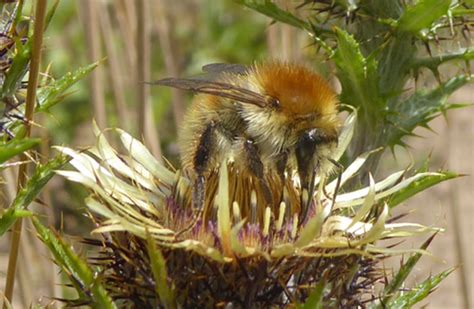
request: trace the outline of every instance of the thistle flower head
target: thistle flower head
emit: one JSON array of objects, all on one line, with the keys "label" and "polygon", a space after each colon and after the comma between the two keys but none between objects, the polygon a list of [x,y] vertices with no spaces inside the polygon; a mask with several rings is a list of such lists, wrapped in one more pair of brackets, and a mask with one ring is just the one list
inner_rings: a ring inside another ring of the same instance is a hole
[{"label": "thistle flower head", "polygon": [[[315,179],[315,195],[308,197],[300,189],[297,175],[289,175],[283,183],[271,175],[267,176],[273,195],[281,197],[279,203],[266,205],[256,180],[243,177],[233,165],[231,157],[209,176],[203,215],[196,220],[196,213],[191,206],[191,182],[185,175],[161,163],[137,140],[123,130],[116,130],[124,147],[120,154],[110,146],[104,134],[95,128],[97,144],[86,152],[80,153],[68,148],[58,147],[62,152],[72,157],[71,163],[76,170],[57,172],[69,179],[86,185],[92,191],[85,204],[96,216],[99,226],[94,232],[109,235],[127,235],[127,243],[108,237],[102,242],[88,241],[104,247],[103,253],[115,261],[106,267],[104,273],[116,278],[139,260],[143,261],[138,277],[144,277],[134,283],[141,288],[126,290],[145,302],[156,297],[148,297],[155,281],[146,279],[146,264],[150,262],[143,245],[151,237],[165,257],[170,284],[185,296],[175,301],[187,305],[226,304],[271,306],[304,301],[318,282],[324,281],[345,287],[325,295],[329,299],[347,304],[361,304],[361,293],[373,296],[372,283],[384,276],[375,268],[375,262],[384,256],[403,252],[377,245],[377,240],[405,237],[434,230],[421,225],[408,223],[388,223],[390,209],[384,202],[390,196],[424,175],[420,174],[403,180],[404,171],[399,171],[378,182],[371,177],[369,186],[355,191],[344,191],[344,185],[361,167],[371,152],[362,154],[341,173],[341,191],[336,195],[336,180]],[[351,139],[356,117],[355,113],[348,116],[340,136],[339,147],[334,155],[336,160],[340,158]],[[310,209],[307,216],[301,223],[301,201],[310,199]],[[117,297],[125,297],[123,282],[121,287],[111,288]],[[192,222],[196,222],[191,229],[185,230]]]}]

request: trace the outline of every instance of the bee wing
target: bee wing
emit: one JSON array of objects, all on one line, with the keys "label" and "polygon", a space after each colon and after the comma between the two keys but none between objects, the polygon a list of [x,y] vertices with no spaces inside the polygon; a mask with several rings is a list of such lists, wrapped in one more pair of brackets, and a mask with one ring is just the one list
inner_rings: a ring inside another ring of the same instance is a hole
[{"label": "bee wing", "polygon": [[262,107],[263,107],[274,101],[273,98],[254,92],[250,90],[225,83],[198,79],[187,79],[167,78],[155,82],[149,83],[172,87],[184,90],[187,90],[200,93],[204,93],[235,100],[243,103],[247,103]]},{"label": "bee wing", "polygon": [[227,73],[239,75],[244,75],[248,74],[248,72],[249,68],[243,65],[237,64],[218,63],[214,63],[212,64],[208,64],[203,66],[202,68],[203,72],[211,74],[218,74]]}]

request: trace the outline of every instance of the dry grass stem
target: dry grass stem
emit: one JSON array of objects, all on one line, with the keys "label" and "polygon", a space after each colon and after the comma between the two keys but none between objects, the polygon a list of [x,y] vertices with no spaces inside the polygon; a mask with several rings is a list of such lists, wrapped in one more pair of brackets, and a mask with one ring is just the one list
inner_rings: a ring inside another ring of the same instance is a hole
[{"label": "dry grass stem", "polygon": [[[30,66],[26,101],[25,114],[26,123],[25,124],[25,133],[26,137],[29,137],[31,133],[31,121],[33,118],[33,114],[36,103],[36,94],[39,76],[39,72],[41,56],[41,52],[43,39],[43,33],[45,25],[45,19],[47,4],[47,0],[38,0],[36,4],[34,31],[32,45],[32,54]],[[18,219],[12,229],[12,233],[11,244],[5,291],[5,297],[11,302],[12,300],[15,278],[16,269],[20,244],[22,225],[22,220]],[[22,188],[27,180],[27,164],[22,164],[19,169],[18,180],[18,188]],[[19,160],[23,161],[28,159],[24,153]],[[8,305],[5,303],[4,308]]]},{"label": "dry grass stem", "polygon": [[151,105],[149,85],[143,83],[150,80],[150,8],[150,4],[148,0],[141,0],[136,2],[137,4],[137,20],[138,24],[137,31],[137,74],[138,78],[137,85],[137,101],[140,105],[139,112],[139,133],[144,139],[145,143],[149,146],[153,153],[157,158],[161,158],[160,140],[153,121],[153,110]]},{"label": "dry grass stem", "polygon": [[[167,7],[163,4],[161,0],[154,1],[157,19],[156,26],[158,33],[159,40],[163,55],[167,76],[180,76],[180,72],[177,59],[179,52],[175,46],[173,46],[170,34],[170,29],[173,25],[170,28],[169,20],[170,20],[167,15]],[[181,125],[185,110],[183,92],[175,88],[172,88],[172,105],[175,125]]]},{"label": "dry grass stem", "polygon": [[462,244],[462,227],[459,210],[460,206],[458,198],[458,190],[456,185],[451,184],[450,196],[449,197],[451,201],[451,208],[450,206],[452,224],[454,235],[454,247],[456,254],[456,259],[460,269],[458,272],[462,298],[464,305],[465,309],[471,308],[470,300],[472,293],[469,292],[468,284],[468,280],[466,274],[468,272],[466,268],[465,249]]},{"label": "dry grass stem", "polygon": [[[99,30],[97,8],[97,1],[91,0],[80,1],[83,12],[83,22],[85,29],[88,57],[90,62],[95,62],[101,58]],[[90,73],[90,87],[92,104],[94,109],[94,116],[98,124],[104,127],[107,125],[106,108],[104,94],[104,84],[102,68],[100,66]]]},{"label": "dry grass stem", "polygon": [[134,1],[132,0],[120,0],[113,3],[114,14],[117,19],[123,43],[125,41],[125,63],[127,67],[126,71],[130,73],[126,77],[127,85],[135,85],[137,80],[136,71],[137,53],[135,48],[127,48],[127,46],[136,46],[136,17]]},{"label": "dry grass stem", "polygon": [[125,88],[123,79],[125,75],[120,55],[118,54],[116,45],[114,47],[113,36],[114,32],[111,23],[111,16],[106,3],[101,3],[101,17],[99,20],[103,38],[108,58],[108,66],[111,85],[115,103],[120,125],[129,130],[131,129],[130,124],[130,115],[126,105]]}]

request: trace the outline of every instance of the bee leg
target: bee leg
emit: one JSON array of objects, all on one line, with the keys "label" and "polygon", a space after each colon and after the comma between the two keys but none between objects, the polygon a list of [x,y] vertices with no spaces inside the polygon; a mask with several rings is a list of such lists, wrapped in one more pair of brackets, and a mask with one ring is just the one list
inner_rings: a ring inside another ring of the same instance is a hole
[{"label": "bee leg", "polygon": [[193,210],[197,210],[200,211],[203,209],[205,200],[205,179],[204,175],[200,174],[198,174],[195,180],[193,185],[192,200],[192,206]]},{"label": "bee leg", "polygon": [[209,164],[209,159],[211,158],[215,143],[214,144],[216,124],[212,121],[205,129],[200,138],[198,147],[193,159],[193,164],[196,177],[193,184],[192,199],[192,209],[197,212],[192,221],[187,227],[177,233],[176,237],[193,228],[202,216],[204,210],[206,181],[205,174],[208,170]]},{"label": "bee leg", "polygon": [[250,139],[246,139],[244,143],[244,149],[246,156],[247,167],[254,176],[256,176],[260,183],[266,203],[271,204],[273,199],[272,198],[272,194],[268,185],[264,177],[264,168],[259,156],[259,152],[257,147],[254,141]]},{"label": "bee leg", "polygon": [[205,192],[205,178],[204,174],[208,171],[209,163],[209,159],[211,158],[214,147],[214,142],[216,125],[212,121],[206,128],[202,134],[200,138],[199,144],[193,159],[193,164],[195,172],[197,176],[194,182],[193,191],[193,209],[202,210],[204,206]]},{"label": "bee leg", "polygon": [[285,150],[278,154],[276,162],[276,169],[282,185],[282,189],[281,193],[280,200],[283,200],[283,195],[285,184],[285,171],[288,159],[288,150]]}]

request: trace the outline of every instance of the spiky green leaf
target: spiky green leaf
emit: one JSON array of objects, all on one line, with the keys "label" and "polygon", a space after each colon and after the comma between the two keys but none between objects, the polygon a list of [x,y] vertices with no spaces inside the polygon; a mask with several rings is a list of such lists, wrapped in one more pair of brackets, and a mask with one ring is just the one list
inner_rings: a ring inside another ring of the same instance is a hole
[{"label": "spiky green leaf", "polygon": [[452,0],[420,0],[414,5],[407,8],[398,21],[398,29],[403,32],[408,32],[415,33],[423,29],[428,28],[432,25],[431,24],[442,16],[447,14],[451,1]]},{"label": "spiky green leaf", "polygon": [[458,177],[460,177],[460,175],[453,172],[445,171],[441,171],[434,174],[427,174],[423,177],[411,183],[407,186],[398,191],[393,194],[388,198],[387,203],[390,208],[394,207],[416,194],[425,190],[428,188],[433,186],[444,181]]},{"label": "spiky green leaf", "polygon": [[422,68],[420,67],[425,67],[435,72],[439,66],[444,63],[452,61],[470,61],[474,59],[474,49],[470,48],[466,48],[466,49],[456,52],[449,53],[436,55],[431,57],[417,58],[413,59],[411,66],[415,69]]},{"label": "spiky green leaf", "polygon": [[16,44],[17,51],[13,58],[12,63],[9,69],[6,73],[5,78],[3,83],[1,97],[10,97],[14,95],[17,90],[23,78],[28,70],[28,64],[30,60],[32,51],[31,44],[31,38],[24,44],[20,43]]},{"label": "spiky green leaf", "polygon": [[[382,304],[378,307],[380,308],[384,307],[381,305],[389,303],[398,292],[398,291],[421,257],[423,253],[416,253],[408,259],[406,263],[402,265],[396,275],[392,279],[385,287],[383,291],[381,299],[382,299]],[[433,240],[436,234],[435,234],[424,242],[420,248],[421,250],[425,250]]]},{"label": "spiky green leaf", "polygon": [[360,50],[359,44],[354,37],[344,30],[337,28],[336,30],[337,44],[337,48],[333,58],[337,68],[337,74],[342,86],[341,100],[344,103],[361,109],[360,116],[365,120],[369,119],[369,112],[373,118],[378,114],[383,104],[378,88],[378,82],[377,64],[376,60],[372,57],[365,58]]},{"label": "spiky green leaf", "polygon": [[35,171],[24,187],[19,190],[12,204],[0,217],[0,236],[4,234],[13,224],[18,218],[19,211],[26,209],[37,196],[50,179],[54,176],[55,170],[64,165],[68,160],[62,155],[50,160],[47,164],[37,166]]},{"label": "spiky green leaf", "polygon": [[60,268],[67,274],[80,297],[89,301],[92,308],[116,308],[116,307],[106,290],[85,260],[75,254],[71,247],[67,244],[58,236],[40,223],[38,219],[33,218],[32,221],[40,239],[49,249],[49,251],[53,254],[55,261]]},{"label": "spiky green leaf", "polygon": [[20,140],[14,139],[4,144],[0,144],[0,164],[1,164],[12,158],[37,145],[40,143],[40,139],[36,138],[25,138]]},{"label": "spiky green leaf", "polygon": [[434,276],[432,276],[416,286],[416,287],[407,292],[402,293],[398,296],[394,298],[391,302],[387,304],[387,308],[401,309],[404,308],[411,308],[415,304],[421,301],[427,297],[445,278],[455,270],[455,268],[451,268]]},{"label": "spiky green leaf", "polygon": [[402,138],[408,135],[412,135],[416,127],[423,126],[427,127],[428,122],[447,110],[464,107],[466,105],[448,103],[448,97],[456,90],[460,88],[472,80],[472,76],[463,75],[454,77],[430,91],[422,90],[417,92],[404,101],[399,103],[393,108],[394,112],[387,117],[393,125],[388,127],[387,137],[388,145],[392,147],[396,145],[404,145]]},{"label": "spiky green leaf", "polygon": [[50,107],[54,105],[63,99],[66,91],[76,83],[85,77],[89,73],[98,66],[101,61],[96,62],[82,67],[72,72],[68,72],[59,79],[52,82],[46,86],[39,89],[38,92],[38,99],[39,105],[36,111],[47,111]]}]

